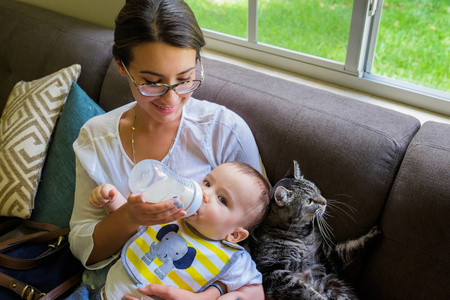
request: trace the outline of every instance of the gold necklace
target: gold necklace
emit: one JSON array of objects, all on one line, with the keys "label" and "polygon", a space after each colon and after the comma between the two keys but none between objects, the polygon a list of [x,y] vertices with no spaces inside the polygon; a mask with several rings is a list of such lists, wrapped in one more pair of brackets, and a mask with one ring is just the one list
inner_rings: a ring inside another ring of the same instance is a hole
[{"label": "gold necklace", "polygon": [[[131,129],[132,129],[131,135],[132,151],[133,160],[134,164],[136,164],[135,153],[135,143],[134,134],[136,127],[135,129],[136,113],[136,104],[133,108],[134,114],[134,116]],[[176,132],[172,139],[171,144],[169,148],[169,152],[168,153],[170,157],[171,155],[171,150],[173,146],[177,136],[179,128],[180,128],[181,120]]]}]

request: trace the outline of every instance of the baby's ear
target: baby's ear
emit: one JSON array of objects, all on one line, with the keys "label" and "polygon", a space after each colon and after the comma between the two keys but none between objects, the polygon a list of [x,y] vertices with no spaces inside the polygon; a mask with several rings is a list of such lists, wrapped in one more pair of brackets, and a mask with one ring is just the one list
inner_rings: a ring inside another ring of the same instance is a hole
[{"label": "baby's ear", "polygon": [[249,236],[249,232],[245,229],[241,227],[239,227],[235,229],[234,232],[228,235],[227,234],[226,240],[229,242],[233,243],[237,243],[244,240]]}]

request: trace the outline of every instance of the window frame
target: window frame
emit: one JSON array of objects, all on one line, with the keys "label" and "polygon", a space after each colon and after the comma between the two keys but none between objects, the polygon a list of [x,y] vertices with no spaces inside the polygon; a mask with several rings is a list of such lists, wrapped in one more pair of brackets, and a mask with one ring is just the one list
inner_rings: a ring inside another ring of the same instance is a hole
[{"label": "window frame", "polygon": [[258,26],[258,0],[248,0],[248,31],[247,38],[242,38],[202,28],[207,43],[205,48],[214,51],[266,65],[272,67],[356,90],[444,115],[450,116],[450,93],[445,92],[377,75],[371,73],[382,10],[383,0],[354,0],[346,58],[344,63],[331,60],[258,42],[257,36]]}]

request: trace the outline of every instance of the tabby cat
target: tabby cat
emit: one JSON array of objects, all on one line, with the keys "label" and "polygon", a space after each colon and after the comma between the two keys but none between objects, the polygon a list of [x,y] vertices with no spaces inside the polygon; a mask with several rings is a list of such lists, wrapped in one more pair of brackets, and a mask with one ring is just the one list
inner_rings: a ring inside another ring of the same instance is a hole
[{"label": "tabby cat", "polygon": [[294,178],[283,178],[272,189],[270,213],[258,229],[254,232],[250,247],[253,258],[263,276],[263,285],[267,299],[287,299],[291,300],[300,299],[357,299],[355,293],[336,276],[336,271],[349,265],[358,251],[365,247],[369,241],[374,242],[380,235],[380,231],[376,226],[368,233],[358,239],[335,245],[331,242],[329,225],[325,221],[324,216],[328,201],[323,197],[315,184],[307,180],[301,175],[298,163],[294,160]]}]

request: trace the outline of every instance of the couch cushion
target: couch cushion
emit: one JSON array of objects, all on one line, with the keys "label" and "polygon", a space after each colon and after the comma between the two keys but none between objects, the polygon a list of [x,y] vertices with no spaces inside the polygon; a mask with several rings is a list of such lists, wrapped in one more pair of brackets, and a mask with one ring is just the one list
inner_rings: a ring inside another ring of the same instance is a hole
[{"label": "couch cushion", "polygon": [[407,151],[386,206],[381,223],[383,238],[380,245],[375,250],[362,274],[361,287],[361,298],[366,299],[450,299],[450,278],[449,274],[450,266],[449,246],[450,242],[450,125],[434,122],[426,122],[412,141]]},{"label": "couch cushion", "polygon": [[35,208],[30,219],[54,224],[63,227],[68,227],[73,207],[75,187],[75,155],[72,146],[73,143],[78,136],[81,126],[88,120],[94,116],[105,113],[81,88],[77,83],[73,83],[66,102],[64,106],[57,124],[55,130],[49,149],[46,161],[42,173],[42,179],[39,185],[35,202]]},{"label": "couch cushion", "polygon": [[80,64],[83,71],[77,82],[93,100],[98,101],[99,96],[104,76],[112,56],[113,31],[109,29],[24,3],[8,0],[0,0],[0,27],[2,32],[0,39],[0,111],[3,109],[8,95],[15,83],[21,80],[30,81],[54,72],[64,67],[74,64]]},{"label": "couch cushion", "polygon": [[5,216],[13,216],[23,218],[29,218],[34,205],[34,200],[42,169],[47,152],[49,141],[60,112],[69,92],[72,82],[76,81],[80,74],[80,65],[74,65],[40,79],[29,82],[22,81],[16,84],[3,111],[0,123],[0,161],[2,166],[0,170],[0,215]]}]

